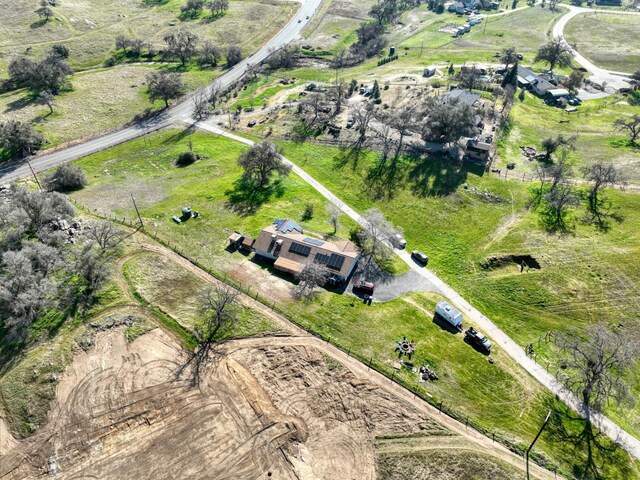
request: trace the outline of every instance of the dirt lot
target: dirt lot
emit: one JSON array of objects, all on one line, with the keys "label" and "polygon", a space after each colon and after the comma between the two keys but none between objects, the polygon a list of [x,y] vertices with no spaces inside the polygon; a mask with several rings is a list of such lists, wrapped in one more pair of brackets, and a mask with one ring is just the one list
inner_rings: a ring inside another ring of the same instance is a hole
[{"label": "dirt lot", "polygon": [[[191,388],[187,379],[176,379],[175,374],[184,356],[170,338],[157,328],[127,345],[121,327],[98,334],[93,349],[79,352],[60,380],[48,424],[31,438],[14,446],[12,441],[3,441],[0,457],[0,479],[26,479],[48,474],[59,479],[200,478],[231,479],[253,478],[300,479],[377,479],[379,451],[385,454],[410,442],[428,442],[431,448],[454,440],[492,463],[494,453],[477,445],[365,376],[354,372],[304,338],[266,338],[226,342],[199,388]],[[490,473],[472,478],[495,478]],[[435,480],[449,478],[437,475],[428,477]]]}]

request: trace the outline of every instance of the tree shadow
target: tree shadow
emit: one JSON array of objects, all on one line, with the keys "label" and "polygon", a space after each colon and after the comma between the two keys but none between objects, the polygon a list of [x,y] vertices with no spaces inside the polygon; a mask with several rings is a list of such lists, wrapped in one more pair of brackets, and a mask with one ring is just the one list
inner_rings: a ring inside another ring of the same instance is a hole
[{"label": "tree shadow", "polygon": [[31,29],[37,29],[42,27],[48,24],[49,22],[48,20],[43,18],[35,22],[33,22],[30,26]]},{"label": "tree shadow", "polygon": [[612,226],[612,221],[619,224],[624,221],[624,217],[617,212],[610,212],[611,207],[609,206],[605,208],[601,207],[587,210],[583,219],[583,222],[587,224],[594,225],[597,230],[603,233],[609,232]]},{"label": "tree shadow", "polygon": [[280,178],[267,185],[262,185],[253,180],[242,177],[234,182],[234,189],[224,192],[228,199],[227,206],[240,216],[249,216],[255,214],[259,208],[273,197],[280,198],[284,193],[284,186]]},{"label": "tree shadow", "polygon": [[352,170],[355,171],[357,170],[360,160],[363,155],[363,151],[362,148],[355,146],[357,147],[345,147],[341,148],[338,154],[333,158],[333,162],[336,169],[344,168],[348,164],[352,163]]},{"label": "tree shadow", "polygon": [[197,20],[200,16],[202,12],[203,11],[191,10],[189,11],[183,11],[178,17],[179,20],[184,22],[186,21],[190,21]]},{"label": "tree shadow", "polygon": [[457,161],[448,159],[443,156],[428,155],[430,156],[421,157],[409,174],[409,179],[412,184],[411,188],[414,195],[425,197],[428,196],[438,197],[447,196],[455,192],[459,186],[466,182],[468,174],[468,169]]},{"label": "tree shadow", "polygon": [[594,428],[592,424],[560,402],[555,397],[547,400],[545,405],[553,412],[545,434],[556,445],[563,450],[567,457],[572,459],[574,463],[572,467],[575,478],[595,480],[607,480],[609,467],[615,466],[622,478],[631,478],[632,472],[629,457],[619,444],[613,441],[603,433]]},{"label": "tree shadow", "polygon": [[568,220],[569,213],[567,212],[559,216],[556,215],[553,209],[546,207],[540,213],[540,225],[549,233],[561,234],[566,235],[573,234],[575,231],[575,224]]},{"label": "tree shadow", "polygon": [[194,133],[196,129],[195,124],[191,124],[186,127],[177,133],[173,134],[165,139],[161,142],[166,145],[175,144],[183,140],[193,133]]},{"label": "tree shadow", "polygon": [[164,5],[170,2],[168,1],[170,0],[143,0],[142,3],[143,5],[148,6],[155,6]]},{"label": "tree shadow", "polygon": [[379,158],[369,169],[365,182],[366,187],[370,197],[375,200],[390,199],[394,198],[398,189],[405,185],[406,171],[405,165],[400,158],[393,158],[386,160]]},{"label": "tree shadow", "polygon": [[34,100],[31,95],[28,94],[8,103],[4,112],[4,113],[8,113],[20,110],[32,104]]},{"label": "tree shadow", "polygon": [[202,23],[211,23],[225,16],[225,13],[213,13],[209,15],[202,19]]}]

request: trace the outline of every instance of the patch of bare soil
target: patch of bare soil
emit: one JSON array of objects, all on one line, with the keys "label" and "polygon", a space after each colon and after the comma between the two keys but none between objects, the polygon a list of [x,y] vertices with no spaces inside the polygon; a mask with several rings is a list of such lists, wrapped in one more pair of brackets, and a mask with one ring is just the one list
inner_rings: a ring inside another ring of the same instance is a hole
[{"label": "patch of bare soil", "polygon": [[0,456],[6,453],[10,450],[17,445],[17,442],[9,431],[5,422],[4,418],[0,416]]},{"label": "patch of bare soil", "polygon": [[187,379],[176,379],[175,374],[183,360],[182,354],[170,338],[159,330],[154,330],[130,344],[125,343],[122,327],[98,333],[94,347],[86,352],[80,350],[60,381],[48,424],[32,437],[16,445],[7,445],[0,457],[0,479],[34,478],[43,474],[62,479],[206,478],[221,479],[262,478],[268,475],[280,479],[375,479],[375,436],[402,433],[447,435],[447,429],[396,399],[392,394],[356,377],[347,369],[335,368],[313,347],[265,347],[235,351],[218,359],[211,367],[200,388],[192,388]]}]

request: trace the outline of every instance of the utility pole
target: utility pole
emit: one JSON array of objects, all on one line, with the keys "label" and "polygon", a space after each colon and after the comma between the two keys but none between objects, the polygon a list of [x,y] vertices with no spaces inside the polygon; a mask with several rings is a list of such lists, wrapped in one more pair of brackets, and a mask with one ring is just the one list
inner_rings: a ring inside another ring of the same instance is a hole
[{"label": "utility pole", "polygon": [[35,171],[34,170],[28,157],[26,158],[27,162],[33,176],[41,192],[43,191],[43,189],[37,176]]},{"label": "utility pole", "polygon": [[144,228],[144,224],[139,212],[137,205],[134,197],[132,193],[131,195],[132,201],[138,217],[140,222],[141,228],[145,229]]},{"label": "utility pole", "polygon": [[530,480],[529,465],[529,455],[534,445],[542,433],[549,421],[552,413],[550,409],[538,433],[527,450],[525,454],[526,462],[526,476],[527,480]]}]

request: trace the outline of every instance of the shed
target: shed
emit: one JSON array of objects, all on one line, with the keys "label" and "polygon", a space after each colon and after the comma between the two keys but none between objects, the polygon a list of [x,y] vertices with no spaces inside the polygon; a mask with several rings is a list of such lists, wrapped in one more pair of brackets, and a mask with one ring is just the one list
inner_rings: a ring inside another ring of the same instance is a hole
[{"label": "shed", "polygon": [[446,301],[442,300],[436,306],[436,314],[456,328],[461,329],[462,325],[463,317],[461,312],[452,306]]}]

